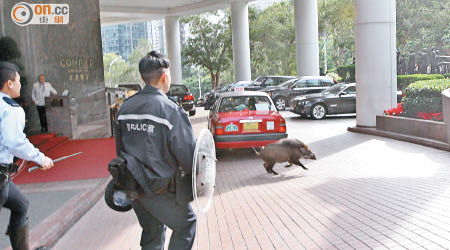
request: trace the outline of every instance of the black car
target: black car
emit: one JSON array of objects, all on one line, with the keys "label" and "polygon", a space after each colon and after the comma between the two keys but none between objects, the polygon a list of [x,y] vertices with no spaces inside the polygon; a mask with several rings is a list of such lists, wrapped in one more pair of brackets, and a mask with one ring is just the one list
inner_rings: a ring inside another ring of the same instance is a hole
[{"label": "black car", "polygon": [[205,104],[206,100],[205,96],[206,94],[202,97],[198,98],[197,103],[196,101],[196,106],[199,107],[203,107]]},{"label": "black car", "polygon": [[259,76],[261,77],[257,77],[254,81],[254,85],[258,86],[259,87],[255,90],[266,89],[270,89],[274,88],[282,83],[287,81],[290,80],[298,78],[295,76]]},{"label": "black car", "polygon": [[272,89],[264,89],[261,91],[267,92],[274,102],[278,110],[283,110],[289,107],[293,107],[291,100],[296,97],[302,95],[308,94],[319,93],[335,84],[332,78],[321,76],[305,76],[298,79],[290,80]]},{"label": "black car", "polygon": [[228,90],[232,85],[233,84],[228,84],[228,85],[217,87],[204,95],[205,100],[204,109],[207,110],[208,110],[213,106],[218,94],[218,93],[222,93],[228,91]]},{"label": "black car", "polygon": [[204,96],[205,100],[204,107],[205,110],[209,110],[214,104],[218,97],[220,93],[223,93],[231,91],[256,91],[259,87],[255,85],[253,81],[237,81],[239,82],[232,83],[219,87],[218,87],[210,92],[209,92]]},{"label": "black car", "polygon": [[337,84],[317,94],[310,94],[297,97],[292,100],[293,107],[293,112],[302,116],[309,116],[314,119],[323,119],[326,115],[333,114],[337,114],[356,113],[356,90],[355,83],[346,84],[342,83],[341,84]]},{"label": "black car", "polygon": [[227,85],[230,87],[225,91],[256,91],[260,89],[260,86],[255,84],[255,82],[251,81],[240,81],[233,83],[231,85]]},{"label": "black car", "polygon": [[[293,112],[305,117],[309,116],[314,119],[323,119],[326,115],[333,114],[339,114],[356,113],[356,83],[339,83],[317,94],[311,94],[297,97],[292,100],[293,108]],[[397,91],[397,102],[401,102],[402,96],[402,91]]]},{"label": "black car", "polygon": [[193,94],[191,93],[185,85],[179,84],[171,84],[171,86],[167,94],[169,98],[178,103],[185,111],[189,113],[189,116],[193,116],[196,113]]}]

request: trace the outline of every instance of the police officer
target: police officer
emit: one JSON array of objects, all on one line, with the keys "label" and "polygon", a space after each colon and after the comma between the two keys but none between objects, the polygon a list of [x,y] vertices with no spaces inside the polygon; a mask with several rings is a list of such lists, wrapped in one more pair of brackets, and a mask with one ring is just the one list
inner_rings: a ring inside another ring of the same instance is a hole
[{"label": "police officer", "polygon": [[[196,226],[196,216],[188,202],[192,200],[192,189],[191,176],[195,139],[191,125],[187,115],[178,105],[166,96],[171,84],[168,58],[159,53],[152,51],[139,61],[139,70],[142,78],[146,85],[143,90],[126,99],[119,110],[116,126],[116,146],[117,154],[126,159],[128,169],[139,184],[141,191],[139,196],[130,202],[143,229],[140,244],[143,250],[164,249],[166,225],[173,231],[168,248],[174,250],[191,249],[194,241]],[[174,185],[176,191],[172,190]]]},{"label": "police officer", "polygon": [[[11,214],[7,233],[9,236],[13,250],[28,250],[28,238],[29,230],[27,212],[29,202],[14,183],[9,178],[10,174],[17,170],[17,167],[13,165],[13,160],[14,156],[27,160],[36,162],[45,170],[53,167],[53,161],[42,153],[30,143],[23,132],[25,121],[25,114],[23,109],[12,99],[20,96],[21,83],[20,82],[20,76],[15,65],[7,62],[0,62],[0,187],[1,191],[0,200],[1,206],[11,210]],[[37,249],[46,249],[44,246]]]}]

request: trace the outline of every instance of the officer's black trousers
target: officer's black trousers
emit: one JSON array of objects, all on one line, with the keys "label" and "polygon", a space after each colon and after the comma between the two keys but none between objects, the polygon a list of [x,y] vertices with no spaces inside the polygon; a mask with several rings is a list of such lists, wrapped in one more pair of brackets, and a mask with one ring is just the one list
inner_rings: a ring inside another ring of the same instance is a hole
[{"label": "officer's black trousers", "polygon": [[14,231],[22,226],[27,223],[27,214],[29,203],[29,201],[12,181],[4,182],[2,189],[0,201],[1,207],[4,207],[10,209],[11,213],[9,224],[8,231]]},{"label": "officer's black trousers", "polygon": [[140,244],[143,250],[163,250],[164,248],[166,226],[173,230],[169,245],[169,250],[176,250],[191,249],[195,238],[196,222],[196,216],[189,204],[183,205],[183,206],[176,203],[175,194],[169,193],[158,195],[145,198],[141,198],[131,203],[138,218],[140,224],[143,229]]},{"label": "officer's black trousers", "polygon": [[37,106],[36,105],[39,116],[41,128],[42,133],[43,132],[48,132],[47,123],[46,113],[46,109],[45,106]]}]

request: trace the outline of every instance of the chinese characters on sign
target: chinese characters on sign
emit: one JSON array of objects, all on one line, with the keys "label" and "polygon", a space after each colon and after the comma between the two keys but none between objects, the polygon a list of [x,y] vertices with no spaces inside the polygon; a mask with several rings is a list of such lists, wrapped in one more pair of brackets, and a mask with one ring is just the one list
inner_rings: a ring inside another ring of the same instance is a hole
[{"label": "chinese characters on sign", "polygon": [[40,23],[43,24],[48,24],[48,17],[44,16],[43,16],[39,18]]},{"label": "chinese characters on sign", "polygon": [[92,69],[94,65],[94,59],[90,58],[60,58],[59,63],[62,68],[67,70],[67,80],[72,81],[86,81],[90,80],[90,69]]},{"label": "chinese characters on sign", "polygon": [[54,23],[57,24],[63,24],[64,22],[64,16],[55,16],[54,19]]}]

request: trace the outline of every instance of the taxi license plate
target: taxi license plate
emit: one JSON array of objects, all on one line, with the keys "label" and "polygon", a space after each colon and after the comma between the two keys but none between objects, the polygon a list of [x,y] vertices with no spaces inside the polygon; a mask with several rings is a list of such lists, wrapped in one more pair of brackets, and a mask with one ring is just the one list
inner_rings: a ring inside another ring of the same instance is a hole
[{"label": "taxi license plate", "polygon": [[248,123],[243,123],[243,131],[246,132],[258,132],[258,122],[246,122]]}]

